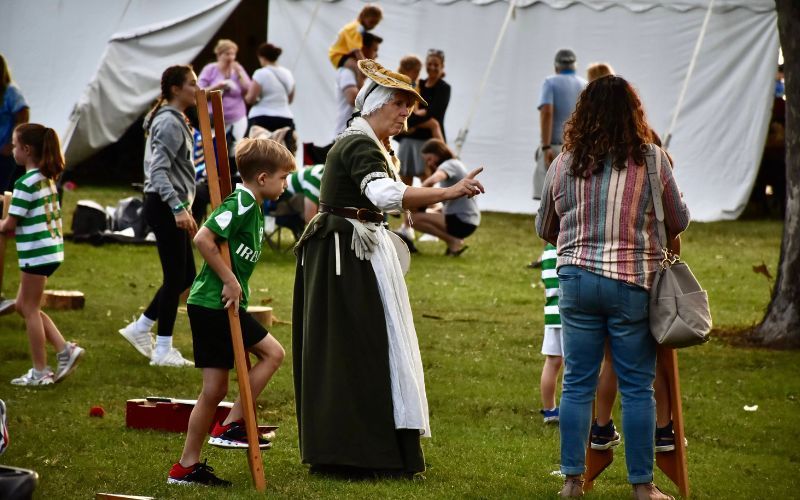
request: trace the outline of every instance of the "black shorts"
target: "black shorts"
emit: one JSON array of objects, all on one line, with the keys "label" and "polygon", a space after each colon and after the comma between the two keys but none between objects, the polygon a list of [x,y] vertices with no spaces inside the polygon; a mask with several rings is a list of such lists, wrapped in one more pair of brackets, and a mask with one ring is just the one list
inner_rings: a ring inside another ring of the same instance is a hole
[{"label": "black shorts", "polygon": [[477,226],[463,222],[457,215],[449,214],[445,216],[446,230],[448,234],[456,238],[463,239],[471,235],[476,230]]},{"label": "black shorts", "polygon": [[[227,310],[223,309],[212,309],[187,303],[187,310],[191,327],[195,365],[199,368],[215,368],[232,369],[234,365],[233,349]],[[249,348],[264,339],[269,333],[262,325],[244,310],[240,308],[238,316],[245,348]]]},{"label": "black shorts", "polygon": [[42,276],[49,277],[57,270],[61,263],[53,263],[39,266],[21,268],[21,271],[30,274]]}]

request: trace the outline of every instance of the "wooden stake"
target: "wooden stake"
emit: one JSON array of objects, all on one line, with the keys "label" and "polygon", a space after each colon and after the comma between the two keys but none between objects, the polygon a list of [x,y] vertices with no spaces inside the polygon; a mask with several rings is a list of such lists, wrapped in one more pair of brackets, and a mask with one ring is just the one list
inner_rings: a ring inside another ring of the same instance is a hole
[{"label": "wooden stake", "polygon": [[[683,418],[679,375],[677,357],[677,350],[659,345],[657,353],[657,370],[662,370],[667,373],[667,385],[670,393],[671,415],[675,437],[675,451],[656,453],[656,466],[678,487],[682,497],[688,498],[690,493]],[[586,468],[584,490],[588,491],[592,489],[594,480],[613,462],[613,449],[603,451],[592,450],[589,442],[586,453]]]},{"label": "wooden stake", "polygon": [[[7,238],[5,234],[0,234],[0,297],[2,297],[2,289],[4,274],[4,268]],[[2,200],[2,219],[4,220],[8,217],[12,195],[12,193],[7,191],[3,193]]]},{"label": "wooden stake", "polygon": [[[266,484],[258,438],[258,432],[253,395],[250,388],[249,377],[238,312],[229,307],[228,312],[239,391],[243,412],[248,443],[248,462],[256,491],[265,492]],[[223,185],[218,174],[206,94],[204,90],[198,90],[196,95],[198,116],[203,144],[212,210],[219,206],[222,200],[221,189]],[[221,160],[227,163],[227,150],[225,141],[223,116],[221,110],[221,92],[215,91],[210,93],[213,101],[218,99],[220,103],[220,111],[214,113],[215,129],[220,130],[219,124],[222,123],[223,135],[217,135],[217,148]],[[220,252],[224,262],[230,269],[231,259],[227,242],[221,242]],[[230,174],[226,185],[230,189]]]}]

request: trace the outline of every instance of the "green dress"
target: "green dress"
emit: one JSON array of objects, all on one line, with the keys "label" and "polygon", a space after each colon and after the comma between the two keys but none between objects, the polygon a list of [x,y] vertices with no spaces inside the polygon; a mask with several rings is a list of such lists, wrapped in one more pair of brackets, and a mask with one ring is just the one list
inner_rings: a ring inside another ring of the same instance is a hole
[{"label": "green dress", "polygon": [[[387,325],[377,279],[369,260],[359,260],[349,247],[354,227],[347,219],[330,214],[318,214],[310,223],[296,249],[298,258],[294,292],[293,329],[294,375],[300,447],[302,461],[313,466],[342,466],[363,469],[411,473],[424,471],[425,467],[420,442],[420,429],[395,429]],[[370,180],[385,177],[394,178],[379,147],[368,135],[344,133],[328,154],[319,200],[331,206],[365,208],[380,212],[364,194],[364,188]]]}]

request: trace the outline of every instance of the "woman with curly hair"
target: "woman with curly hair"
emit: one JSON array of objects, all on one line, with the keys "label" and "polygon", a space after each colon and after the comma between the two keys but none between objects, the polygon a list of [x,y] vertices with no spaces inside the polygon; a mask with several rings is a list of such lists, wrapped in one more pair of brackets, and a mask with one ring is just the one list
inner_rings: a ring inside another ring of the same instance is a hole
[{"label": "woman with curly hair", "polygon": [[566,127],[564,149],[547,172],[539,214],[536,221],[537,231],[542,238],[557,246],[557,268],[561,295],[559,300],[566,365],[560,409],[561,449],[561,471],[566,477],[561,496],[581,496],[583,492],[584,457],[591,423],[593,403],[606,337],[610,342],[622,399],[626,462],[629,480],[638,499],[671,499],[653,485],[655,410],[653,392],[656,358],[656,344],[649,330],[649,289],[661,258],[660,246],[645,157],[659,155],[661,168],[657,173],[665,213],[664,222],[672,240],[689,226],[689,213],[673,176],[669,156],[655,145],[640,99],[629,83],[619,76],[604,76],[590,83],[579,98],[576,109]]}]

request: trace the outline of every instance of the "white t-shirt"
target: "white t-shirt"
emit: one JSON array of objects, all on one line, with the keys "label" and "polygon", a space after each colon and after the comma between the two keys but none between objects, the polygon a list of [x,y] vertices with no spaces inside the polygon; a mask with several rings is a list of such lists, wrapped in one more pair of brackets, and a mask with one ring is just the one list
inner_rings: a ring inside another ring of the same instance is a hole
[{"label": "white t-shirt", "polygon": [[345,67],[341,67],[337,69],[336,83],[337,85],[337,116],[336,125],[333,136],[337,136],[346,129],[348,120],[350,119],[354,110],[354,106],[348,102],[344,90],[350,87],[357,87],[357,82],[355,73],[351,70]]},{"label": "white t-shirt", "polygon": [[248,115],[250,118],[258,116],[271,116],[289,118],[294,118],[289,105],[288,95],[294,90],[295,82],[293,75],[288,69],[278,66],[267,66],[256,70],[252,77],[253,81],[259,84],[261,88],[260,100],[251,108]]}]

